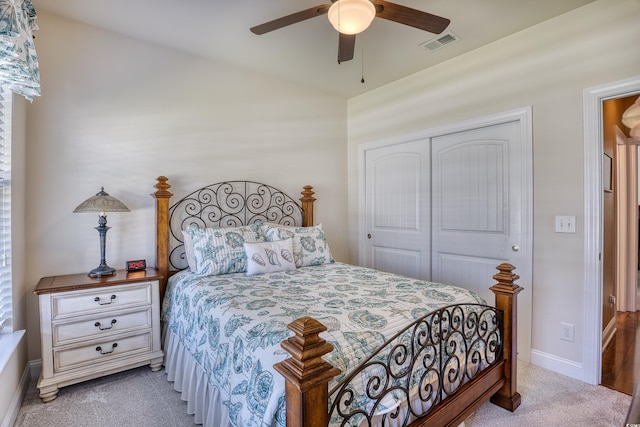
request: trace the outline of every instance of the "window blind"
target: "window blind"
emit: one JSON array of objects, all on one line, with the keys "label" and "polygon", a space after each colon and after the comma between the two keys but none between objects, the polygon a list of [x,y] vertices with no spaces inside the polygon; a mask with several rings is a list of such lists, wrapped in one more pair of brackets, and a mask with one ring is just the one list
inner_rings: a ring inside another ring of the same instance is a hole
[{"label": "window blind", "polygon": [[0,333],[9,333],[13,331],[12,318],[12,285],[11,262],[11,157],[10,143],[11,127],[11,92],[4,88],[0,88]]}]

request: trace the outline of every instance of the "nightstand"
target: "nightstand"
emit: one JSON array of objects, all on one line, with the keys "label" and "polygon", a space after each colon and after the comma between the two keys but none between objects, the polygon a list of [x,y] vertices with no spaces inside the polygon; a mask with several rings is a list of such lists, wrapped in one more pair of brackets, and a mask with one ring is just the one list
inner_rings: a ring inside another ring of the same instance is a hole
[{"label": "nightstand", "polygon": [[160,335],[160,320],[159,281],[162,276],[154,269],[148,268],[142,271],[128,273],[124,270],[117,270],[115,275],[96,278],[91,278],[84,274],[45,277],[40,280],[34,291],[39,297],[42,358],[41,374],[37,386],[44,403],[56,399],[58,388],[140,366],[149,364],[153,372],[159,370],[163,363]]}]

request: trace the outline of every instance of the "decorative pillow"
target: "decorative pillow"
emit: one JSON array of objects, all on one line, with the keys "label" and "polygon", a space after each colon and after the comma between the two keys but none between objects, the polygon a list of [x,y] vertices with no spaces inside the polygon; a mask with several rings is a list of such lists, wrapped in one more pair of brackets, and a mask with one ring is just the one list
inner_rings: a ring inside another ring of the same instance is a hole
[{"label": "decorative pillow", "polygon": [[271,242],[251,243],[244,242],[244,247],[247,259],[247,265],[246,274],[251,275],[274,272],[283,271],[295,270],[296,266],[293,257],[293,240],[290,239]]},{"label": "decorative pillow", "polygon": [[[267,234],[274,240],[282,240],[288,238],[292,238],[295,233],[295,229],[303,229],[308,227],[284,225],[276,223],[266,222],[267,223],[262,222],[260,225],[260,231],[266,238]],[[322,231],[322,224],[318,224],[310,228],[316,228]],[[277,238],[282,235],[281,239]],[[268,242],[272,240],[267,239]]]},{"label": "decorative pillow", "polygon": [[311,227],[293,227],[263,224],[262,231],[267,241],[272,242],[280,240],[293,238],[293,248],[294,260],[297,267],[317,265],[334,262],[332,255],[321,224]]},{"label": "decorative pillow", "polygon": [[254,224],[245,226],[229,228],[211,228],[201,229],[192,224],[187,230],[192,240],[195,264],[193,272],[200,275],[217,275],[242,272],[246,272],[246,254],[243,246],[245,242],[264,242],[266,238],[259,232],[260,224]]}]

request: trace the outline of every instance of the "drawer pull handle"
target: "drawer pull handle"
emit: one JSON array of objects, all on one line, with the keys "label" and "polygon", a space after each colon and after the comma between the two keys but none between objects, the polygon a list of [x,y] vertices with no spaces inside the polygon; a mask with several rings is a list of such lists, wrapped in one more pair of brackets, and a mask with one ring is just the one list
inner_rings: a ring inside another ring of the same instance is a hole
[{"label": "drawer pull handle", "polygon": [[95,325],[97,327],[101,330],[107,330],[112,329],[116,322],[117,322],[116,319],[112,319],[110,326],[106,327],[103,327],[100,322],[96,322]]},{"label": "drawer pull handle", "polygon": [[114,343],[113,345],[112,343],[112,347],[110,351],[102,351],[102,347],[100,346],[96,347],[96,351],[100,352],[100,354],[105,355],[112,353],[113,353],[118,344],[117,343]]},{"label": "drawer pull handle", "polygon": [[116,295],[111,295],[110,299],[106,302],[102,302],[100,297],[95,297],[94,300],[95,301],[99,303],[99,305],[106,305],[110,304],[116,299]]}]

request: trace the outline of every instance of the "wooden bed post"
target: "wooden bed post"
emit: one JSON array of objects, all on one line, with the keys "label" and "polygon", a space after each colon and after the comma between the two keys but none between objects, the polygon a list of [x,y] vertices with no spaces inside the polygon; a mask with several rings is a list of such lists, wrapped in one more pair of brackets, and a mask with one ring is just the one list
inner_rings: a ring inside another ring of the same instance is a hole
[{"label": "wooden bed post", "polygon": [[303,317],[289,324],[288,328],[293,331],[295,335],[282,342],[281,346],[292,356],[274,365],[275,370],[285,377],[286,417],[286,427],[326,427],[328,423],[328,382],[342,371],[322,359],[323,355],[333,351],[333,346],[318,336],[320,333],[328,329],[315,319],[308,317]]},{"label": "wooden bed post", "polygon": [[167,190],[172,186],[168,184],[168,178],[164,176],[157,177],[157,183],[153,186],[158,190],[151,195],[156,199],[156,268],[162,276],[159,286],[160,300],[161,302],[164,295],[169,272],[169,199],[173,194]]},{"label": "wooden bed post", "polygon": [[503,387],[495,394],[490,398],[491,402],[510,411],[514,411],[521,404],[521,396],[517,391],[517,294],[524,289],[513,282],[520,277],[512,272],[515,268],[512,264],[504,263],[496,267],[500,272],[492,277],[499,282],[490,288],[495,293],[496,308],[502,310],[504,314],[503,324],[504,328],[503,343],[503,356],[505,360],[505,377],[506,381]]},{"label": "wooden bed post", "polygon": [[302,203],[302,226],[308,227],[314,225],[314,203],[316,199],[313,196],[314,192],[312,190],[313,187],[309,185],[306,185],[301,193],[303,197],[299,199]]}]

